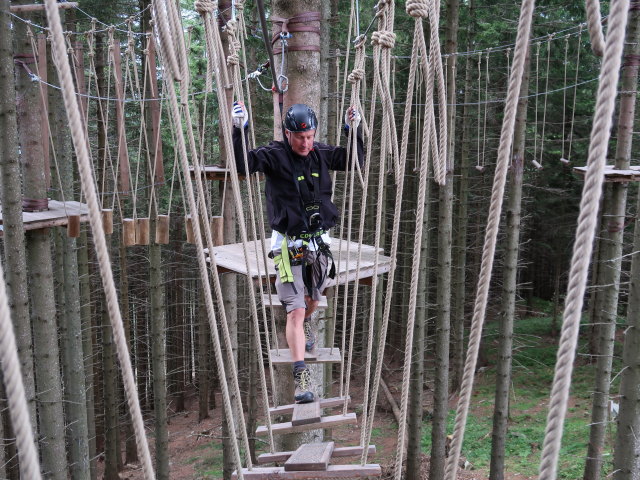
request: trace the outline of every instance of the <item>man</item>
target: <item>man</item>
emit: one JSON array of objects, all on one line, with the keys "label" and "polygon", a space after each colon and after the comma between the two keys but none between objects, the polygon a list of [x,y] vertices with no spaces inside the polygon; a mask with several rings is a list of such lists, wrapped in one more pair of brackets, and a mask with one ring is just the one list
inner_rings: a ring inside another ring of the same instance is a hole
[{"label": "man", "polygon": [[[265,192],[269,222],[273,231],[271,241],[271,256],[274,260],[277,272],[275,285],[280,300],[287,312],[286,327],[286,338],[292,356],[296,403],[309,403],[316,399],[311,387],[309,371],[304,361],[305,350],[311,351],[315,344],[315,334],[310,327],[309,319],[317,307],[327,275],[332,276],[335,271],[329,247],[331,241],[327,231],[335,225],[338,217],[338,210],[331,200],[332,190],[331,170],[345,170],[350,163],[348,149],[315,142],[317,119],[313,110],[305,104],[295,104],[288,109],[283,120],[284,141],[272,141],[268,145],[247,151],[248,173],[263,172],[266,178]],[[235,103],[232,111],[234,152],[238,173],[245,174],[245,167],[241,129],[248,127],[248,116],[244,105]],[[358,162],[363,165],[363,139],[359,128],[360,115],[352,106],[345,114],[345,132],[349,131],[349,124],[356,129]],[[329,259],[332,265],[327,274]]]}]

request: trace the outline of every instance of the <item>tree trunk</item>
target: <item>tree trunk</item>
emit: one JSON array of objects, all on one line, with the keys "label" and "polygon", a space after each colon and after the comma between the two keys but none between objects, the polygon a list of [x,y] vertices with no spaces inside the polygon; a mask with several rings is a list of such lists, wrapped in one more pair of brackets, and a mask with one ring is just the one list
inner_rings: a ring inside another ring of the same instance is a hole
[{"label": "tree trunk", "polygon": [[[607,232],[603,240],[606,246],[603,250],[601,270],[605,289],[603,293],[605,297],[602,315],[602,323],[599,327],[600,341],[596,371],[596,380],[594,392],[589,444],[584,476],[585,480],[594,480],[600,477],[603,459],[602,454],[608,420],[609,394],[615,336],[625,220],[628,183],[612,183],[611,204],[605,210],[603,221],[607,220]],[[631,9],[627,25],[624,57],[626,61],[623,65],[615,164],[616,169],[628,169],[630,164],[632,145],[638,75],[637,59],[640,54],[640,15],[637,10]],[[636,411],[636,407],[627,403],[625,416]],[[630,324],[638,319],[629,312],[627,317]],[[625,362],[624,370],[630,369],[633,374],[633,362],[629,364]],[[629,432],[622,426],[623,435]],[[636,447],[635,455],[637,460],[639,453]],[[636,478],[639,473],[636,469]]]},{"label": "tree trunk", "polygon": [[91,308],[91,289],[89,273],[87,231],[83,228],[80,239],[80,247],[78,251],[78,270],[80,293],[80,308],[82,323],[82,346],[84,358],[85,385],[86,391],[86,408],[88,423],[88,442],[90,465],[90,475],[92,480],[97,480],[96,462],[96,427],[95,422],[96,414],[94,398],[94,369],[93,365],[94,359],[94,337],[93,333],[94,327]]},{"label": "tree trunk", "polygon": [[[621,375],[619,412],[614,454],[614,480],[638,480],[640,473],[640,440],[637,433],[640,429],[640,252],[640,214],[636,213],[630,283],[627,317],[628,327],[625,334],[623,353],[623,369]],[[640,193],[638,193],[636,212],[640,212]]]},{"label": "tree trunk", "polygon": [[[70,407],[66,409],[66,422],[68,431],[70,471],[72,480],[90,479],[88,432],[88,421],[86,407],[86,391],[82,336],[82,324],[80,308],[80,297],[76,239],[65,235],[63,231],[58,230],[58,242],[62,251],[59,260],[62,264],[62,299],[63,310],[60,314],[62,333],[63,362],[65,403]],[[71,152],[71,140],[63,101],[60,93],[52,90],[49,95],[53,138],[55,142],[58,180],[62,190],[59,200],[68,200],[75,199],[73,158]]]},{"label": "tree trunk", "polygon": [[408,416],[408,435],[406,476],[407,480],[418,480],[420,476],[420,471],[422,447],[423,403],[424,369],[425,331],[427,322],[429,281],[429,271],[428,264],[431,235],[429,228],[431,200],[430,202],[431,181],[426,186],[423,222],[423,232],[421,250],[419,283],[417,297],[413,352],[411,369],[409,409]]},{"label": "tree trunk", "polygon": [[[5,277],[8,299],[12,317],[31,424],[34,432],[34,437],[37,438],[37,429],[33,351],[27,280],[25,237],[23,222],[17,120],[12,38],[9,15],[10,1],[0,0],[0,133],[0,168],[1,196],[3,228],[3,243],[5,262]],[[22,39],[19,50],[25,51],[24,25],[20,27]],[[24,72],[15,72],[21,77],[23,86],[27,81]],[[17,22],[15,29],[17,35],[18,26],[21,22]]]},{"label": "tree trunk", "polygon": [[[32,230],[26,234],[27,265],[31,295],[31,312],[34,340],[34,358],[35,376],[37,380],[37,394],[42,460],[42,469],[49,473],[51,479],[67,479],[67,464],[66,460],[61,378],[59,364],[59,354],[51,252],[50,229]],[[16,65],[16,90],[19,101],[17,110],[19,139],[21,148],[21,157],[24,167],[25,197],[45,202],[47,197],[47,188],[41,136],[41,100],[39,86],[32,81],[23,66]],[[30,55],[32,50],[24,24],[18,21],[15,25],[15,33],[17,49],[21,54]]]},{"label": "tree trunk", "polygon": [[500,324],[494,411],[493,420],[491,466],[490,464],[490,480],[504,480],[504,461],[509,412],[509,395],[511,383],[513,328],[516,312],[517,280],[520,233],[523,174],[525,147],[528,85],[529,81],[529,60],[527,56],[522,82],[515,125],[513,159],[511,167],[511,189],[506,211],[506,238],[503,279],[502,306],[502,316]]},{"label": "tree trunk", "polygon": [[[454,156],[453,142],[455,118],[455,73],[456,55],[451,55],[448,59],[446,76],[447,82],[447,123],[449,130],[449,138],[446,184],[439,187],[438,260],[436,335],[436,366],[434,388],[434,415],[433,419],[431,459],[429,479],[442,479],[444,475],[447,418],[449,409],[449,361],[451,314],[451,273],[452,251]],[[449,54],[457,51],[457,37],[459,13],[459,0],[449,0],[447,12],[447,28],[445,48]]]},{"label": "tree trunk", "polygon": [[104,413],[104,434],[105,438],[104,455],[104,480],[119,480],[118,470],[118,466],[120,462],[120,453],[118,449],[118,438],[117,373],[115,358],[115,347],[105,301],[103,298],[103,312],[101,312],[102,327],[103,369],[103,391]]},{"label": "tree trunk", "polygon": [[[455,392],[459,389],[462,378],[464,366],[464,336],[465,320],[467,253],[467,243],[469,190],[470,186],[469,175],[471,167],[470,151],[472,118],[470,104],[472,100],[472,74],[475,66],[474,57],[466,55],[465,70],[464,105],[462,116],[462,134],[459,177],[458,186],[456,217],[457,227],[455,231],[453,261],[453,270],[452,333],[452,372],[451,387]],[[469,38],[467,50],[471,50],[475,31],[474,0],[469,1]]]}]

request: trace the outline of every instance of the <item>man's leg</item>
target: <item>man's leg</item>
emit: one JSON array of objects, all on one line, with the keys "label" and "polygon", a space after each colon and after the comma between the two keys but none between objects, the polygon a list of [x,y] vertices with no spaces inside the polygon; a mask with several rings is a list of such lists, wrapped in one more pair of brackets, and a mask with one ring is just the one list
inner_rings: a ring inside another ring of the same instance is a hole
[{"label": "man's leg", "polygon": [[305,338],[303,326],[305,315],[305,308],[296,308],[287,314],[286,329],[286,336],[293,362],[304,360],[305,346]]}]

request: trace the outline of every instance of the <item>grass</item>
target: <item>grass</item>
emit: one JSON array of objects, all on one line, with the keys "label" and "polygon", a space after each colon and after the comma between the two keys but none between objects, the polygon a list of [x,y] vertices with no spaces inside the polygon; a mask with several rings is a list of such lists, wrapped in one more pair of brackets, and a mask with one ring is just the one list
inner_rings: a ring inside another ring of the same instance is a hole
[{"label": "grass", "polygon": [[[551,317],[534,317],[520,320],[515,324],[512,384],[509,428],[505,455],[506,471],[527,476],[537,475],[546,422],[548,399],[554,371],[558,338],[551,338]],[[490,365],[476,380],[461,454],[476,468],[488,470],[490,465],[492,420],[495,383],[495,360],[498,341],[497,324],[488,324],[485,330],[485,346]],[[582,477],[588,442],[591,404],[590,392],[593,388],[595,365],[581,361],[579,356],[573,374],[570,406],[565,423],[560,458],[558,478],[573,479]],[[431,440],[430,423],[425,423],[423,442],[424,450],[429,455]],[[607,435],[605,459],[611,459],[611,450],[615,434],[613,425]],[[449,432],[453,431],[455,410],[451,410],[448,418]],[[610,392],[618,391],[615,381]],[[586,351],[585,345],[580,345],[579,351]],[[614,361],[614,373],[620,370]],[[581,342],[587,336],[580,334]]]},{"label": "grass", "polygon": [[200,474],[198,478],[209,479],[218,479],[223,477],[223,472],[222,468],[223,462],[222,444],[218,441],[213,441],[197,447],[201,454],[190,458],[187,462],[194,464],[195,470]]}]

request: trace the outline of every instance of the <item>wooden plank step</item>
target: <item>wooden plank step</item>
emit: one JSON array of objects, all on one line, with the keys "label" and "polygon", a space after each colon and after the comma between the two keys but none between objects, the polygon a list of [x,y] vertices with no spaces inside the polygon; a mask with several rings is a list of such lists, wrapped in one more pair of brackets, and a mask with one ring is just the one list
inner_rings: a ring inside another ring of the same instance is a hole
[{"label": "wooden plank step", "polygon": [[[333,354],[331,354],[331,348],[317,348],[312,352],[305,352],[304,361],[311,363],[341,363],[341,357],[339,348],[333,348]],[[289,364],[293,363],[290,351],[291,350],[282,348],[277,350],[271,348],[270,353],[272,364]]]},{"label": "wooden plank step", "polygon": [[327,470],[334,446],[334,442],[324,442],[320,443],[302,444],[289,459],[285,463],[284,467],[286,472],[295,471],[323,471]]},{"label": "wooden plank step", "polygon": [[[305,472],[301,471],[293,472],[286,472],[283,467],[255,467],[251,470],[245,469],[241,470],[245,479],[260,480],[294,480],[336,478],[360,478],[380,476],[382,474],[380,465],[376,464],[366,464],[364,465],[331,465],[324,471]],[[232,479],[237,480],[238,476],[235,471],[232,475]]]},{"label": "wooden plank step", "polygon": [[320,422],[321,418],[321,408],[318,400],[317,401],[304,404],[295,404],[291,422],[293,426],[303,425]]},{"label": "wooden plank step", "polygon": [[[330,408],[340,406],[344,404],[345,397],[332,397],[330,398],[319,399],[320,408]],[[289,404],[270,408],[269,411],[271,415],[281,415],[292,414],[296,405],[297,404]],[[347,396],[347,403],[350,404],[351,400],[350,396]]]},{"label": "wooden plank step", "polygon": [[[293,426],[291,422],[287,422],[271,425],[273,434],[293,433],[317,429],[328,428],[332,428],[340,425],[349,424],[357,424],[357,418],[355,413],[348,413],[345,415],[338,415],[322,417],[319,423]],[[268,431],[267,426],[259,426],[256,430],[256,435],[267,435]]]},{"label": "wooden plank step", "polygon": [[[262,464],[279,462],[284,462],[296,452],[292,451],[284,451],[286,452],[265,453],[258,456],[257,463]],[[359,446],[352,446],[350,447],[337,447],[333,449],[332,458],[337,458],[361,456],[363,451],[363,448]],[[370,445],[368,448],[368,455],[373,455],[376,453],[376,449],[375,445]]]},{"label": "wooden plank step", "polygon": [[[271,295],[267,294],[263,294],[262,297],[263,304],[267,307],[273,304],[273,307],[282,307],[282,304],[277,295],[275,293]],[[328,308],[328,303],[326,296],[322,296],[318,304],[318,308]]]}]

